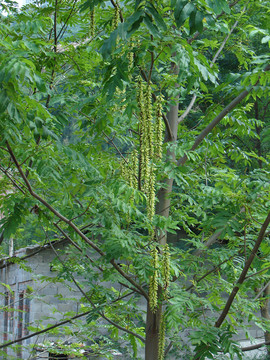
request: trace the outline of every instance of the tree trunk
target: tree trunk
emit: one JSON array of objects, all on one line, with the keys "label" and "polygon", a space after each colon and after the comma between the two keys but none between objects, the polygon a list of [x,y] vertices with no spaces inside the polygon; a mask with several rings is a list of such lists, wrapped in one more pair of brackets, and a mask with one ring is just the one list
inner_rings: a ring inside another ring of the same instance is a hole
[{"label": "tree trunk", "polygon": [[[162,310],[162,305],[157,309],[156,313],[152,313],[148,304],[147,310],[146,329],[145,360],[158,360],[158,353],[159,335],[160,325]],[[172,189],[173,183],[173,179],[165,179],[163,188],[161,188],[158,194],[158,202],[156,208],[156,214],[168,217],[170,208],[170,196]],[[171,107],[167,115],[168,120],[171,130],[173,137],[172,142],[177,141],[178,115],[178,104]],[[162,232],[158,239],[158,243],[161,245],[165,245],[167,242],[167,232]],[[168,160],[175,162],[175,154],[168,150],[167,155]],[[167,143],[168,141],[168,135],[166,132],[164,142]],[[163,289],[159,289],[159,299]],[[178,98],[174,100],[178,103]]]},{"label": "tree trunk", "polygon": [[153,313],[150,309],[149,305],[148,303],[147,310],[146,331],[145,355],[145,360],[157,360],[158,358],[158,351],[159,337],[160,323],[162,310],[162,306],[161,306],[157,309],[156,313]]}]

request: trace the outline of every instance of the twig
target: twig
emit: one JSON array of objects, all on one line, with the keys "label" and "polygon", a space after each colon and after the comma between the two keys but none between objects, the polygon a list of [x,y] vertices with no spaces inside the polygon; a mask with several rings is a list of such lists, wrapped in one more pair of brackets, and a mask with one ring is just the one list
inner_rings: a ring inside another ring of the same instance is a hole
[{"label": "twig", "polygon": [[[189,151],[194,151],[200,144],[204,139],[214,128],[214,127],[218,125],[222,119],[240,103],[254,88],[258,83],[260,81],[258,80],[255,85],[251,86],[248,90],[244,90],[223,109],[202,131],[197,137],[193,145]],[[184,165],[188,158],[186,154],[177,162],[178,166],[180,165]],[[268,64],[264,69],[264,71],[269,71],[270,69],[270,64]]]},{"label": "twig", "polygon": [[26,194],[24,190],[17,184],[13,178],[9,173],[10,172],[6,171],[0,164],[0,171],[1,171],[6,175],[16,188],[24,194]]},{"label": "twig", "polygon": [[[119,149],[115,144],[111,138],[110,140],[110,138],[103,130],[102,132],[103,136],[105,136],[108,140],[109,144],[110,142],[116,150],[124,161],[126,163],[128,163],[127,159],[124,157],[122,153]],[[81,111],[79,111],[80,113],[88,119],[94,124],[95,123],[91,117],[90,117]]]},{"label": "twig", "polygon": [[[61,39],[60,38],[60,34],[61,36],[61,37],[63,36],[66,30],[66,28],[64,31],[65,26],[67,29],[67,24],[70,18],[71,17],[74,10],[76,4],[78,0],[74,0],[71,10],[67,18],[59,32],[57,36],[56,37],[57,40]],[[61,35],[62,31],[63,33],[63,35]]]},{"label": "twig", "polygon": [[[210,68],[212,68],[217,59],[224,47],[230,36],[237,25],[239,21],[239,18],[233,25],[229,33],[225,38],[214,56],[214,57],[210,64]],[[183,114],[179,117],[178,122],[179,123],[183,121],[188,115],[192,109],[198,95],[194,94],[187,108]],[[245,6],[242,12],[243,14],[246,8]]]},{"label": "twig", "polygon": [[[257,275],[265,271],[270,269],[270,265],[269,267],[267,267],[263,269],[262,269],[259,271],[248,276],[246,276],[245,280],[247,280],[247,279]],[[265,237],[267,234],[266,232]]]},{"label": "twig", "polygon": [[230,309],[235,297],[239,290],[240,286],[244,281],[246,277],[248,271],[252,263],[254,258],[257,253],[263,239],[265,235],[266,230],[270,222],[270,212],[269,212],[261,228],[255,244],[251,253],[247,261],[246,262],[241,274],[227,301],[227,302],[220,316],[217,320],[215,324],[215,327],[219,328],[225,319]]},{"label": "twig", "polygon": [[[80,246],[76,243],[68,236],[63,229],[62,230],[58,224],[54,223],[54,225],[68,241],[82,253],[83,253],[83,251]],[[95,264],[94,260],[91,259],[88,254],[84,254],[84,256],[102,272],[105,270],[100,267],[100,266],[95,265]]]},{"label": "twig", "polygon": [[268,341],[266,342],[257,344],[246,347],[242,347],[241,350],[244,352],[258,349],[264,346],[269,345],[270,345],[270,341]]},{"label": "twig", "polygon": [[[6,142],[7,146],[12,159],[16,166],[27,187],[30,194],[40,202],[55,215],[62,221],[69,225],[82,239],[98,253],[102,256],[105,256],[105,253],[96,245],[70,220],[64,216],[54,208],[44,199],[34,192],[29,182],[21,168],[7,140]],[[135,281],[119,267],[113,258],[110,262],[115,269],[129,282],[139,290],[144,297],[148,300],[148,295],[140,285]]]},{"label": "twig", "polygon": [[[128,333],[139,339],[143,342],[145,342],[145,339],[139,335],[128,329],[121,326],[110,319],[101,311],[99,311],[97,307],[90,297],[89,297],[76,280],[73,275],[66,266],[61,259],[56,251],[52,245],[52,248],[57,257],[62,264],[64,268],[68,271],[69,275],[77,288],[83,295],[91,305],[97,312],[102,318],[120,330]],[[121,299],[119,298],[116,300],[118,301]]]},{"label": "twig", "polygon": [[270,284],[270,280],[259,292],[253,300],[254,301],[256,301],[264,291]]},{"label": "twig", "polygon": [[[66,324],[72,321],[81,317],[85,316],[91,312],[91,310],[90,310],[83,313],[76,315],[75,316],[68,319],[55,324],[44,329],[40,330],[36,332],[9,342],[5,343],[0,345],[0,349],[3,348],[5,348],[16,343],[21,342],[28,339],[41,334],[44,333],[45,333],[55,328]],[[127,294],[126,294],[120,298],[117,299],[112,302],[113,303],[122,299],[132,294],[133,293],[129,293]]]},{"label": "twig", "polygon": [[[201,277],[199,279],[195,280],[196,282],[197,283],[204,279],[213,272],[214,272],[220,268],[223,264],[229,261],[234,257],[238,254],[236,254],[229,257],[229,258],[223,261],[217,265],[212,269],[210,270]],[[186,287],[186,291],[188,291],[192,289],[192,288],[196,286],[194,284],[190,285],[187,289]]]}]

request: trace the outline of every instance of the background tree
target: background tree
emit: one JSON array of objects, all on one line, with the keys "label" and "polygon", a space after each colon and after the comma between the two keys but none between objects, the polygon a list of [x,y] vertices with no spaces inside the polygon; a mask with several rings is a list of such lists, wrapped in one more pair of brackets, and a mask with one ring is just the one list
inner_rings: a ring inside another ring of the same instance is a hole
[{"label": "background tree", "polygon": [[[269,60],[268,53],[267,2],[187,1],[110,1],[86,0],[63,1],[34,2],[19,11],[8,2],[1,5],[8,14],[1,15],[0,122],[1,181],[4,191],[2,202],[4,239],[17,238],[19,247],[35,239],[41,241],[64,236],[76,250],[70,252],[70,268],[57,264],[65,277],[69,274],[76,284],[76,272],[87,278],[90,288],[82,291],[89,322],[101,317],[110,324],[111,335],[116,336],[119,329],[125,333],[135,358],[138,345],[145,346],[145,360],[163,359],[166,352],[177,353],[182,345],[179,333],[191,328],[189,340],[195,346],[194,359],[212,357],[220,353],[242,354],[231,338],[244,317],[261,323],[262,329],[269,330],[269,320],[256,318],[254,311],[260,308],[260,296],[252,300],[248,291],[264,287],[269,278],[269,237],[265,236],[269,222],[269,113],[268,108],[269,86]],[[138,303],[142,297],[147,304],[146,319]],[[166,233],[182,234],[173,242]],[[112,282],[112,290],[102,286],[103,280]],[[74,265],[80,256],[82,267],[78,270]],[[122,301],[122,296],[131,293],[129,301]]]}]

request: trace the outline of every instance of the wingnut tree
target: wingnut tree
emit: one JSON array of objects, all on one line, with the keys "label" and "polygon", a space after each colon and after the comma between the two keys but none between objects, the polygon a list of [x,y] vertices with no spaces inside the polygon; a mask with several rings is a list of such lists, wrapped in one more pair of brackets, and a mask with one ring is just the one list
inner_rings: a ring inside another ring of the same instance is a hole
[{"label": "wingnut tree", "polygon": [[[269,319],[256,317],[254,313],[266,304],[266,286],[269,282],[269,169],[269,9],[266,1],[187,0],[157,1],[50,0],[35,1],[19,10],[12,1],[2,2],[0,54],[0,143],[1,199],[3,252],[11,236],[15,241],[15,247],[24,246],[32,241],[49,242],[51,238],[67,239],[69,262],[62,263],[60,254],[56,265],[63,277],[73,281],[82,293],[82,314],[88,314],[85,328],[90,339],[93,326],[107,327],[108,338],[119,341],[118,348],[129,353],[131,358],[139,358],[138,348],[145,347],[145,360],[161,360],[167,357],[183,358],[186,352],[188,359],[220,358],[221,354],[242,357],[242,349],[231,339],[242,325],[248,337],[248,325],[255,321],[267,334],[270,330]],[[77,275],[87,278],[87,287],[78,284]],[[1,344],[2,349],[13,342]]]}]

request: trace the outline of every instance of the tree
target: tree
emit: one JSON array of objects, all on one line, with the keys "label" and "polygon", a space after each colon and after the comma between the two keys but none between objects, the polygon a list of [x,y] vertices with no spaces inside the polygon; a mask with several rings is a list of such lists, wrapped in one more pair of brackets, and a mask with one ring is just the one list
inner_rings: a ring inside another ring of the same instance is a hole
[{"label": "tree", "polygon": [[[269,58],[266,54],[269,37],[266,2],[189,1],[112,1],[84,0],[64,1],[55,0],[30,4],[19,11],[10,6],[4,9],[10,13],[2,17],[0,127],[2,185],[11,192],[4,195],[2,203],[4,238],[8,239],[19,232],[22,239],[29,239],[29,220],[38,238],[66,237],[77,250],[68,268],[59,262],[59,266],[76,281],[75,262],[83,264],[81,271],[90,281],[92,289],[83,293],[86,308],[96,317],[101,317],[115,328],[125,332],[136,357],[137,342],[145,344],[145,360],[164,359],[164,353],[177,351],[180,343],[179,334],[186,328],[191,329],[190,340],[194,347],[194,359],[209,357],[219,353],[242,354],[232,337],[245,313],[251,321],[255,319],[254,310],[259,308],[259,302],[249,300],[247,292],[263,286],[269,278],[269,240],[266,236],[269,223],[269,148],[266,140],[269,136]],[[121,297],[118,288],[108,289],[98,284],[105,280],[122,284],[133,297],[127,302],[118,302],[118,309],[106,300]],[[146,322],[137,305],[139,296],[147,302]],[[173,244],[169,236],[180,229],[183,237]],[[263,319],[260,326],[269,331],[269,321]],[[204,317],[205,310],[221,314]],[[223,292],[230,294],[227,300],[222,297]],[[260,119],[258,106],[264,114]]]}]

